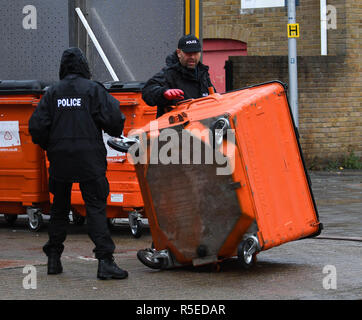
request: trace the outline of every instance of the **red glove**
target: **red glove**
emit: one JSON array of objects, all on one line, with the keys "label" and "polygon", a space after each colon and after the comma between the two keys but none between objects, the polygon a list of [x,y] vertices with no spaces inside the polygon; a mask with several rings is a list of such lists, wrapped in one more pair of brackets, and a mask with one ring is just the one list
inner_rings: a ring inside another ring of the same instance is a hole
[{"label": "red glove", "polygon": [[178,89],[168,89],[163,93],[164,97],[168,100],[173,100],[175,99],[180,100],[184,99],[184,92],[182,90]]}]

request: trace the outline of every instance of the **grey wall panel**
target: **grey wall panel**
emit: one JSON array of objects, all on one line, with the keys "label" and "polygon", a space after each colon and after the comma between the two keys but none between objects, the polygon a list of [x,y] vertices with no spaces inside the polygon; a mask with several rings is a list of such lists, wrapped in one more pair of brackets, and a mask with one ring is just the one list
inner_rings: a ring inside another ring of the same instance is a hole
[{"label": "grey wall panel", "polygon": [[[90,39],[84,47],[80,42],[80,31],[85,31],[74,11],[75,6],[80,5],[97,38],[115,71],[121,81],[146,80],[164,66],[166,56],[175,50],[179,37],[183,35],[184,25],[184,0],[82,0],[72,1],[70,7],[67,0],[50,1],[46,0],[0,0],[0,79],[38,79],[44,81],[58,81],[58,73],[61,54],[69,45],[69,39],[74,37],[72,44],[78,39],[78,45],[86,50],[94,80],[107,81],[112,79],[104,64]],[[24,29],[22,20],[26,20],[30,13],[23,13],[23,8],[30,4],[36,8],[36,29]]]},{"label": "grey wall panel", "polygon": [[[57,1],[41,0],[0,0],[0,79],[38,79],[44,81],[54,81],[58,79],[58,74],[60,58],[63,50],[68,47],[69,41],[68,16],[68,0]],[[30,10],[23,14],[23,8],[30,4],[36,8],[36,29],[24,29],[23,22],[25,18],[25,26],[32,25],[34,28],[34,20],[28,21]]]},{"label": "grey wall panel", "polygon": [[[184,0],[133,0],[111,1],[88,0],[86,9],[87,19],[91,27],[118,77],[122,81],[129,81],[134,80],[141,81],[146,80],[161,69],[165,64],[165,57],[176,49],[178,40],[182,36],[184,28]],[[107,81],[112,79],[94,46],[89,39],[88,46],[88,57],[94,78],[100,81]]]}]

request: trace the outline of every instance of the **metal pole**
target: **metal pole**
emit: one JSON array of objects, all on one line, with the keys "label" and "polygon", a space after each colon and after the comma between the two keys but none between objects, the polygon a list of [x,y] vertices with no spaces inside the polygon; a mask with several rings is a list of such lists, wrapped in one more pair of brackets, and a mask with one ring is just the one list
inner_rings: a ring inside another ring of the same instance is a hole
[{"label": "metal pole", "polygon": [[321,55],[327,55],[327,11],[326,6],[327,8],[326,0],[320,0],[320,10],[321,30]]},{"label": "metal pole", "polygon": [[89,25],[80,8],[75,8],[76,11],[85,28],[86,29],[88,34],[92,40],[96,48],[107,68],[112,77],[113,81],[119,81],[119,79],[113,69],[103,50],[93,32]]},{"label": "metal pole", "polygon": [[[296,38],[288,38],[288,56],[289,78],[289,94],[291,107],[294,120],[296,127],[299,127],[298,106],[298,86],[297,63],[297,55]],[[288,24],[296,24],[296,11],[295,0],[288,0]]]}]

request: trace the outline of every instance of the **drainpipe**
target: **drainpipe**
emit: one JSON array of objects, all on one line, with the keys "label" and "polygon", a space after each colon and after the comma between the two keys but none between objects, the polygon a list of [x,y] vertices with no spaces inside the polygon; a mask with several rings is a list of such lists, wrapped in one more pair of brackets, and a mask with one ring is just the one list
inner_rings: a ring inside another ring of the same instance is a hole
[{"label": "drainpipe", "polygon": [[320,0],[320,11],[321,31],[321,55],[327,55],[327,7],[326,0]]},{"label": "drainpipe", "polygon": [[[297,64],[297,42],[296,38],[288,38],[288,58],[289,80],[289,90],[290,104],[294,120],[295,125],[298,129],[299,126],[298,103],[298,87]],[[296,11],[295,0],[288,0],[288,24],[296,24]]]}]

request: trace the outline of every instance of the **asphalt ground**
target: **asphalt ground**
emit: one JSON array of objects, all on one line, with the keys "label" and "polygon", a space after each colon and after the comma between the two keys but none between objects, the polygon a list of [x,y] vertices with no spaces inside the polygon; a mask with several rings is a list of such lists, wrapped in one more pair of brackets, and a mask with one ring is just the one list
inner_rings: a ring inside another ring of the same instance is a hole
[{"label": "asphalt ground", "polygon": [[[130,273],[126,280],[96,280],[97,263],[92,254],[93,245],[87,235],[86,226],[70,225],[62,260],[64,271],[61,275],[47,275],[46,258],[42,251],[42,246],[47,240],[47,219],[39,232],[33,232],[28,229],[25,217],[20,217],[11,228],[6,223],[2,214],[0,218],[0,300],[118,300],[129,301],[133,311],[142,306],[141,301],[200,301],[281,300],[362,300],[362,171],[344,171],[338,172],[310,172],[313,193],[317,204],[320,220],[325,225],[321,235],[315,238],[295,241],[259,253],[257,265],[249,270],[242,269],[237,260],[233,258],[222,262],[218,271],[211,266],[197,267],[185,267],[168,270],[153,270],[143,265],[136,257],[137,250],[149,247],[152,240],[149,229],[145,229],[140,239],[133,238],[127,225],[117,225],[112,231],[112,236],[116,244],[115,261]],[[177,308],[173,311],[179,313],[181,309]]]}]

